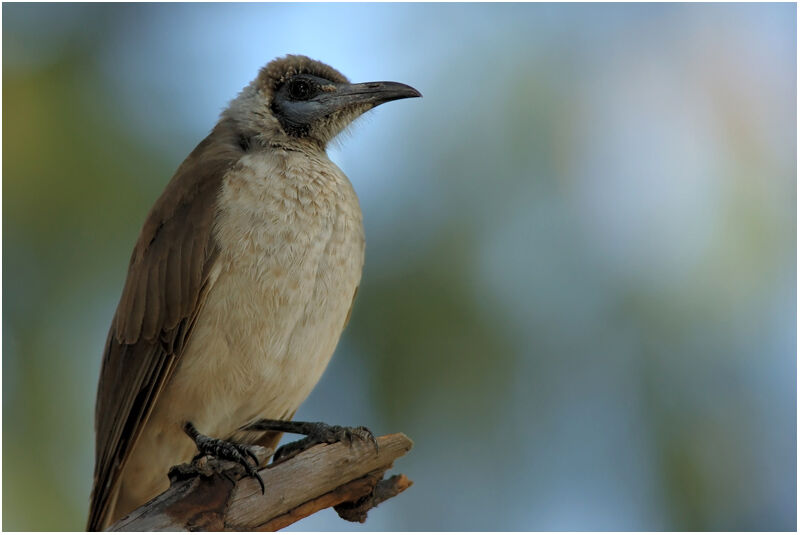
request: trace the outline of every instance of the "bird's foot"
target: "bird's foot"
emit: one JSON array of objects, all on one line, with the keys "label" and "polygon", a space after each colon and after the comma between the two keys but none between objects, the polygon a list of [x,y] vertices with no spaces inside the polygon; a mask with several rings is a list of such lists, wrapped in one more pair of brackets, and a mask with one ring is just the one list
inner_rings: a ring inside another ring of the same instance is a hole
[{"label": "bird's foot", "polygon": [[273,462],[279,462],[284,461],[318,444],[330,444],[341,442],[352,444],[355,440],[372,443],[378,452],[378,443],[372,432],[367,428],[362,426],[356,427],[350,427],[326,424],[321,422],[307,422],[261,419],[247,426],[243,430],[253,431],[257,430],[282,432],[306,435],[303,439],[283,445],[274,453]]},{"label": "bird's foot", "polygon": [[186,422],[183,428],[184,432],[194,441],[198,449],[198,453],[194,458],[192,464],[195,464],[202,456],[211,456],[219,460],[224,460],[231,461],[240,465],[243,467],[247,475],[257,480],[261,488],[262,494],[264,494],[265,490],[264,482],[258,472],[259,460],[255,452],[253,447],[210,437],[199,433],[191,422]]}]

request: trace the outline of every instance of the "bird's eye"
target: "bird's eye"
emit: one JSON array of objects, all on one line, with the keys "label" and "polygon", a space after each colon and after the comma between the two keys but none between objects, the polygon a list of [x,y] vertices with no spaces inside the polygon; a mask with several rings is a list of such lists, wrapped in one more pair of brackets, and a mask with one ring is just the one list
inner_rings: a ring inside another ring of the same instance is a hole
[{"label": "bird's eye", "polygon": [[291,80],[288,87],[289,96],[294,100],[306,100],[311,97],[312,89],[311,85],[308,81],[300,79],[300,80]]}]

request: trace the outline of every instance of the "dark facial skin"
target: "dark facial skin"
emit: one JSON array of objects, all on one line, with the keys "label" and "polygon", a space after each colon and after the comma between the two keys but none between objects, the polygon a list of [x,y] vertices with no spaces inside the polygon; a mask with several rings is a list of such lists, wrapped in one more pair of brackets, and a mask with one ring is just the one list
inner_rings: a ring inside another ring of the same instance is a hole
[{"label": "dark facial skin", "polygon": [[417,90],[407,85],[395,82],[373,82],[353,84],[347,83],[336,83],[320,77],[308,74],[297,74],[290,78],[276,90],[272,103],[272,110],[287,134],[297,137],[308,136],[317,126],[332,120],[338,115],[356,116],[376,106],[394,100],[422,96]]}]

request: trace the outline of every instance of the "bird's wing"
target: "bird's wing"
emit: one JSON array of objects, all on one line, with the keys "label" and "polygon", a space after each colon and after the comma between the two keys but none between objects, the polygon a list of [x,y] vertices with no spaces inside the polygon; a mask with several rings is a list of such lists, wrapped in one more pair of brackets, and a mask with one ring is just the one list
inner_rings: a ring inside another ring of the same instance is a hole
[{"label": "bird's wing", "polygon": [[149,214],[133,251],[123,292],[106,343],[100,376],[96,407],[96,453],[94,483],[88,521],[88,530],[102,530],[123,467],[159,396],[180,358],[211,283],[209,274],[217,255],[212,229],[216,211],[217,197],[225,174],[242,155],[243,149],[233,125],[222,121],[182,164]]}]

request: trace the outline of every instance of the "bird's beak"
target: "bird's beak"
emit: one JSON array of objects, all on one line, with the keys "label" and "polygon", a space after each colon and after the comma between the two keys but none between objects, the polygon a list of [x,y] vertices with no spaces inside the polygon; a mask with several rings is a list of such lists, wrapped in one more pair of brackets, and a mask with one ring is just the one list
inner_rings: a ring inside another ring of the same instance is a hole
[{"label": "bird's beak", "polygon": [[372,82],[352,84],[337,84],[334,90],[319,95],[318,100],[330,109],[340,109],[349,107],[353,105],[360,105],[367,104],[373,107],[390,101],[407,98],[422,97],[421,93],[412,87],[405,84],[394,82],[382,81],[380,82]]}]

